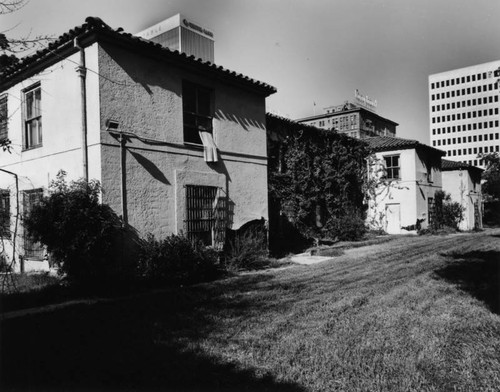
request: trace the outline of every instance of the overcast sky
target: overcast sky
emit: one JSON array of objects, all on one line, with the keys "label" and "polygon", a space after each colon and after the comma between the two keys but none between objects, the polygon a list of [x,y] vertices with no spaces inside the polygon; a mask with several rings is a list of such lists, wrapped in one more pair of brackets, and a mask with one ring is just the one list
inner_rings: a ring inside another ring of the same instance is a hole
[{"label": "overcast sky", "polygon": [[378,101],[377,114],[399,123],[398,136],[416,139],[429,144],[427,75],[500,59],[500,0],[248,0],[31,0],[22,10],[8,15],[0,15],[0,31],[15,27],[9,34],[16,37],[30,30],[32,35],[44,34],[58,36],[75,26],[83,24],[86,16],[98,16],[113,28],[122,27],[128,32],[134,33],[178,13],[212,30],[215,36],[215,60],[217,64],[275,86],[279,91],[267,100],[267,110],[294,119],[322,113],[322,108],[354,99],[354,89]]}]

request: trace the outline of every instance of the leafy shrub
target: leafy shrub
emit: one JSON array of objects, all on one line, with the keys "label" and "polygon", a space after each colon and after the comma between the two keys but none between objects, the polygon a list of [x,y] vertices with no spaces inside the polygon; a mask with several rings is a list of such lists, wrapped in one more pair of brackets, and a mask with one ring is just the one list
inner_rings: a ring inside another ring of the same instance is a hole
[{"label": "leafy shrub", "polygon": [[218,265],[218,253],[213,249],[205,246],[200,242],[192,242],[183,235],[177,235],[173,234],[162,240],[158,240],[150,233],[142,243],[139,255],[139,272],[142,277],[148,281],[159,283],[190,283],[209,280],[215,278],[219,272]]},{"label": "leafy shrub", "polygon": [[431,225],[431,229],[435,230],[447,227],[458,231],[458,225],[463,220],[464,207],[460,203],[451,201],[451,195],[443,191],[436,191],[435,198],[434,216]]},{"label": "leafy shrub", "polygon": [[4,254],[0,255],[0,272],[11,272],[12,270],[11,266],[4,255],[2,255]]},{"label": "leafy shrub", "polygon": [[331,227],[331,232],[336,234],[336,238],[341,241],[353,241],[360,240],[365,234],[367,230],[364,219],[359,211],[352,209],[350,214],[343,214],[336,218],[332,219],[330,223]]},{"label": "leafy shrub", "polygon": [[267,237],[265,228],[258,226],[251,226],[235,234],[234,238],[228,241],[225,254],[225,266],[230,270],[247,270],[263,268],[269,264],[266,237]]},{"label": "leafy shrub", "polygon": [[31,213],[23,218],[25,227],[34,240],[46,245],[53,258],[60,264],[60,271],[66,274],[70,281],[81,284],[117,281],[130,278],[134,270],[134,246],[137,242],[135,233],[123,225],[122,220],[114,213],[110,207],[99,202],[99,195],[101,190],[99,182],[79,180],[68,184],[65,179],[66,173],[62,170],[57,174],[57,179],[50,184],[49,196],[43,197],[40,203],[32,208]]}]

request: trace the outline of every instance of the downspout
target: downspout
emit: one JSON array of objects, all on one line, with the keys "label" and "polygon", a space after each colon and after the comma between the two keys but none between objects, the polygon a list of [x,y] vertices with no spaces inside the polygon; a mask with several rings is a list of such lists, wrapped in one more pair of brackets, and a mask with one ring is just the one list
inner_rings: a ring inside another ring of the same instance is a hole
[{"label": "downspout", "polygon": [[85,56],[85,52],[83,47],[79,45],[76,37],[74,40],[74,47],[80,50],[80,62],[76,70],[80,78],[81,92],[81,117],[82,121],[81,126],[82,141],[83,169],[83,177],[85,181],[88,181],[88,161],[87,138],[87,111],[86,88],[86,73]]},{"label": "downspout", "polygon": [[[12,245],[13,249],[12,260],[12,264],[15,265],[16,242],[18,226],[19,216],[19,185],[18,176],[17,174],[4,169],[0,169],[0,171],[1,171],[14,176],[15,178],[16,200],[16,216],[14,229]],[[24,260],[20,257],[21,264],[20,265],[20,269],[21,273],[24,273]]]},{"label": "downspout", "polygon": [[126,144],[127,140],[121,131],[119,134],[120,150],[120,160],[121,182],[121,190],[122,212],[122,218],[125,225],[129,224],[128,223],[127,199],[126,186]]}]

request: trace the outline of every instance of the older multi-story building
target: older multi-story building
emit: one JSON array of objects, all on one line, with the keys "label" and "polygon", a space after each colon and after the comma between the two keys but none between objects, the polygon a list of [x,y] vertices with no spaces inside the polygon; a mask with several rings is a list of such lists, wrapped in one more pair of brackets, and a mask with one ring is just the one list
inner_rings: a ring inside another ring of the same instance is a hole
[{"label": "older multi-story building", "polygon": [[485,167],[480,155],[500,151],[500,124],[498,71],[500,67],[500,60],[430,75],[428,80],[429,86],[430,139],[431,145],[446,152],[446,158],[453,161],[467,163],[474,166]]},{"label": "older multi-story building", "polygon": [[399,124],[386,118],[380,116],[371,110],[354,103],[346,102],[343,104],[324,108],[324,113],[296,120],[297,122],[317,127],[323,129],[334,130],[352,137],[359,138],[363,138],[375,136],[396,136],[396,128]]},{"label": "older multi-story building", "polygon": [[[237,229],[251,220],[268,219],[266,130],[265,98],[276,91],[274,87],[139,37],[113,29],[97,18],[87,18],[86,23],[69,31],[42,50],[4,71],[0,80],[0,99],[1,107],[0,136],[12,140],[12,153],[0,153],[0,211],[3,247],[0,257],[11,258],[13,254],[24,259],[28,268],[39,269],[43,262],[43,248],[31,240],[17,218],[38,202],[60,170],[66,171],[68,181],[80,178],[97,179],[102,185],[102,200],[142,235],[152,233],[159,237],[182,232],[207,244],[220,246],[226,229]],[[16,244],[13,252],[9,243]]]}]

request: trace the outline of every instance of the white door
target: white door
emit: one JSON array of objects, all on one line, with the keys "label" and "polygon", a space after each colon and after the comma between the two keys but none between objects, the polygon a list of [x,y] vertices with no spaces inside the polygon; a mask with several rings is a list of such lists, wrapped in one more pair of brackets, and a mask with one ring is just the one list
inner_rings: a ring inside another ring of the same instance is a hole
[{"label": "white door", "polygon": [[400,234],[401,229],[400,210],[400,204],[386,204],[386,232],[389,234]]}]

